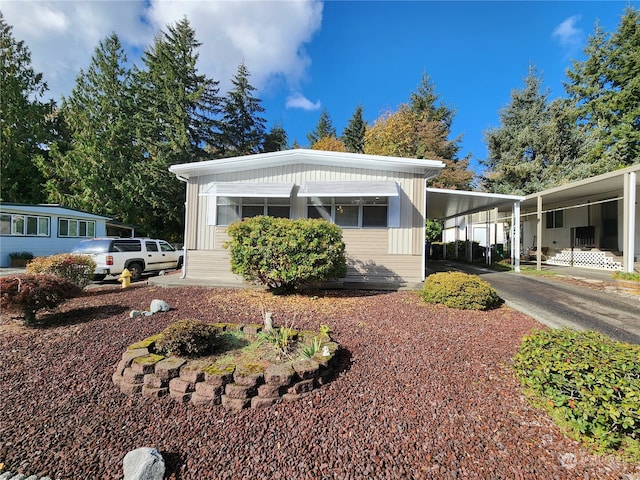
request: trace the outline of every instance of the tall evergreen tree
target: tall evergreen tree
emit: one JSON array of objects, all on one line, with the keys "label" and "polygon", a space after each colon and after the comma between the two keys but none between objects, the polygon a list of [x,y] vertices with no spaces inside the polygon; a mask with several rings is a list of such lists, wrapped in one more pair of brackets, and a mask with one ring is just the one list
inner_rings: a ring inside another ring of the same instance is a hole
[{"label": "tall evergreen tree", "polygon": [[126,66],[127,58],[117,36],[114,32],[100,43],[86,72],[81,70],[72,93],[63,103],[61,112],[70,136],[70,142],[58,142],[52,146],[50,160],[42,160],[39,165],[46,178],[46,189],[49,200],[89,212],[113,217],[126,222],[135,223],[141,211],[140,201],[136,196],[140,153],[136,145],[133,121],[133,106],[130,95],[130,70]]},{"label": "tall evergreen tree", "polygon": [[41,185],[44,181],[34,160],[39,156],[47,156],[47,150],[43,147],[52,141],[56,132],[55,104],[53,100],[47,101],[41,100],[48,89],[42,74],[35,72],[31,65],[31,53],[23,41],[18,41],[13,37],[12,28],[5,20],[0,11],[0,83],[1,87],[0,102],[0,198],[5,201],[27,203],[37,203],[46,200]]},{"label": "tall evergreen tree", "polygon": [[590,38],[584,52],[587,58],[583,61],[574,61],[572,67],[567,73],[569,81],[564,85],[575,110],[578,123],[586,127],[584,131],[592,144],[582,161],[590,165],[590,174],[599,174],[640,161],[640,12],[629,5],[625,11],[617,31],[610,36],[597,26],[595,32]]},{"label": "tall evergreen tree", "polygon": [[334,126],[327,110],[323,109],[320,116],[317,124],[314,130],[306,135],[311,147],[322,138],[336,138],[336,130]]},{"label": "tall evergreen tree", "polygon": [[220,131],[216,143],[220,156],[233,156],[259,153],[262,149],[265,138],[265,126],[266,120],[260,116],[265,110],[261,104],[261,100],[252,95],[256,89],[249,82],[250,74],[245,64],[241,63],[231,81],[232,87],[223,100],[222,112],[223,116],[220,126]]},{"label": "tall evergreen tree", "polygon": [[542,91],[542,79],[537,73],[537,69],[532,66],[525,80],[525,85],[523,89],[511,91],[511,103],[500,111],[500,127],[489,130],[484,134],[490,156],[482,162],[488,167],[482,184],[489,192],[511,194],[527,194],[544,189],[545,184],[544,171],[548,163],[548,142],[543,130],[549,123],[548,91]]},{"label": "tall evergreen tree", "polygon": [[363,118],[363,106],[358,105],[343,132],[342,136],[342,140],[348,152],[359,153],[364,153],[364,142],[366,130],[366,123]]},{"label": "tall evergreen tree", "polygon": [[135,99],[137,107],[136,120],[138,128],[137,135],[145,157],[143,172],[145,177],[138,194],[143,196],[148,207],[147,214],[140,220],[147,233],[173,239],[182,236],[184,213],[184,185],[177,181],[167,168],[174,164],[193,162],[208,158],[206,146],[213,144],[218,122],[216,116],[220,111],[219,84],[197,71],[198,49],[201,45],[188,21],[184,18],[157,35],[152,45],[144,52],[142,59],[145,69],[135,71]]},{"label": "tall evergreen tree", "polygon": [[469,169],[469,159],[457,159],[459,138],[450,141],[450,130],[455,112],[441,102],[434,85],[427,75],[423,75],[421,83],[416,91],[411,94],[409,103],[402,104],[396,112],[387,113],[376,120],[373,126],[368,128],[365,134],[364,152],[370,154],[439,160],[445,162],[445,167],[438,178],[432,180],[429,185],[442,188],[461,189],[470,189],[473,183],[473,173]]},{"label": "tall evergreen tree", "polygon": [[271,129],[265,136],[263,145],[262,146],[262,151],[266,153],[267,152],[273,152],[286,150],[288,147],[288,138],[286,132],[280,123],[276,123]]}]

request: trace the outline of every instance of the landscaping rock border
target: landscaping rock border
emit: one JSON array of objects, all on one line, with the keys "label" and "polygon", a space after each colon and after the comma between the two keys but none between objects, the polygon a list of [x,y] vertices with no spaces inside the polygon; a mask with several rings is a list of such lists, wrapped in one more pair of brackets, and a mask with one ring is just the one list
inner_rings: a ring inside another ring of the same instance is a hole
[{"label": "landscaping rock border", "polygon": [[[336,355],[340,345],[333,341],[327,341],[322,344],[322,351],[310,358],[304,358],[285,363],[269,365],[263,372],[248,371],[241,365],[229,364],[232,369],[222,371],[210,368],[210,363],[196,359],[191,360],[177,357],[164,357],[154,353],[152,345],[142,348],[131,348],[124,352],[112,376],[112,382],[123,393],[130,396],[141,396],[147,398],[162,398],[167,396],[180,403],[190,403],[194,405],[221,405],[236,412],[246,408],[258,408],[272,405],[282,401],[291,402],[307,396],[313,390],[327,383],[335,373]],[[257,332],[254,325],[243,326],[231,325],[227,329],[234,330],[240,329],[248,335],[253,337]]]}]

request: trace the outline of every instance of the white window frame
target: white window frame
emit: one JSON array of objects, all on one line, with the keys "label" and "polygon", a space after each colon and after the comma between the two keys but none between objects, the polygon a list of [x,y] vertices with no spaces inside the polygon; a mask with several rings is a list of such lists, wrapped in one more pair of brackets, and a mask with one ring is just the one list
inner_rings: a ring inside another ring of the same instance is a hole
[{"label": "white window frame", "polygon": [[[92,220],[85,220],[59,217],[58,220],[58,237],[65,238],[94,238],[96,235],[96,222]],[[62,234],[62,222],[66,222],[67,226],[66,228],[67,234]],[[83,235],[80,234],[84,231]]]},{"label": "white window frame", "polygon": [[[1,213],[3,223],[4,222],[8,222],[9,228],[9,233],[3,233],[0,235],[7,236],[50,237],[51,225],[50,217],[44,216],[23,214]],[[36,224],[36,233],[29,233],[28,225],[30,220],[35,220]],[[18,231],[17,225],[20,220],[22,223],[21,231]]]},{"label": "white window frame", "polygon": [[[315,208],[322,207],[329,214],[330,218],[324,218],[337,225],[336,218],[336,212],[342,207],[358,207],[358,216],[357,225],[338,225],[342,228],[355,229],[390,228],[391,197],[382,197],[327,197],[323,198],[315,197],[308,197],[307,206],[307,218],[318,218],[309,216],[310,208]],[[382,207],[386,207],[386,220],[385,225],[369,226],[371,225],[363,225],[364,209],[369,206]],[[366,203],[369,201],[373,201],[373,203]]]}]

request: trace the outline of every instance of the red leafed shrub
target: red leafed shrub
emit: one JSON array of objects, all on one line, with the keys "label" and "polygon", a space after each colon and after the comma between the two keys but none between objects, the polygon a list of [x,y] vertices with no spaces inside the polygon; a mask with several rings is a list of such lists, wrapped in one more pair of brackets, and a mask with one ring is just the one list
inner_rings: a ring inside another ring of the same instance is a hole
[{"label": "red leafed shrub", "polygon": [[58,254],[46,257],[38,257],[31,260],[26,269],[26,273],[37,275],[52,275],[72,282],[81,288],[84,288],[91,283],[92,278],[96,265],[95,261],[89,256],[85,255],[69,254]]},{"label": "red leafed shrub", "polygon": [[36,319],[36,312],[42,309],[49,309],[57,307],[68,299],[81,294],[81,288],[69,281],[52,275],[36,275],[24,274],[16,276],[9,276],[0,278],[0,308],[22,313],[27,326],[34,324]]}]

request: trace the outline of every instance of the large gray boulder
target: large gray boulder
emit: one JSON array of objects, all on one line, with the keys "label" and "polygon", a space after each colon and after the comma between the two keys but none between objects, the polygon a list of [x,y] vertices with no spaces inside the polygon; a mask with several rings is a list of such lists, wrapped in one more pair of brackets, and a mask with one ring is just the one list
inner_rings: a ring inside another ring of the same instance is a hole
[{"label": "large gray boulder", "polygon": [[162,312],[166,312],[170,310],[170,307],[168,303],[162,300],[157,299],[153,299],[150,306],[150,311],[153,315],[153,313]]},{"label": "large gray boulder", "polygon": [[162,480],[165,472],[165,464],[162,455],[156,449],[148,447],[143,447],[131,451],[126,454],[123,461],[124,473],[124,480]]}]

